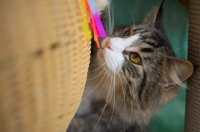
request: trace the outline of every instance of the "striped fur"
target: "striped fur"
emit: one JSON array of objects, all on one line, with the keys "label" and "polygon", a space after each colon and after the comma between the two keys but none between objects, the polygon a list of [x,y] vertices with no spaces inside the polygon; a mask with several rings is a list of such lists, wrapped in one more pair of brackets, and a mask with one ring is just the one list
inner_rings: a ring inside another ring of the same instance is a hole
[{"label": "striped fur", "polygon": [[[176,92],[183,81],[190,77],[193,71],[193,65],[189,61],[177,58],[176,57],[165,34],[164,33],[160,23],[162,15],[162,6],[160,6],[154,16],[149,15],[144,20],[144,21],[137,25],[127,25],[126,27],[115,29],[113,33],[100,43],[102,47],[91,57],[91,62],[86,85],[86,89],[83,96],[83,102],[86,98],[91,100],[91,107],[87,107],[88,111],[83,115],[76,115],[69,127],[68,132],[102,132],[106,131],[110,132],[133,131],[140,132],[147,131],[148,124],[151,118],[163,105],[176,96]],[[130,57],[132,53],[137,53],[141,58],[141,62],[137,64],[131,62]],[[103,105],[96,103],[93,107],[92,102],[96,102],[96,100],[103,100]],[[82,103],[78,111],[81,111],[81,107],[85,107]],[[129,39],[136,35],[139,35],[134,39]],[[127,28],[129,29],[128,36],[127,35]],[[123,59],[119,59],[119,57],[123,57]],[[129,43],[128,39],[132,41]],[[96,112],[92,109],[98,110]],[[116,66],[118,68],[112,68]]]}]

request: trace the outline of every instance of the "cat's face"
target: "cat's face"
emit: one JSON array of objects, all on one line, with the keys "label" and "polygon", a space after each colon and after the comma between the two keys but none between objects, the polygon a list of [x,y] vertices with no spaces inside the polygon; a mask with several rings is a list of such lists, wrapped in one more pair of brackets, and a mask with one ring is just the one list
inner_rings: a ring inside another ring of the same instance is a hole
[{"label": "cat's face", "polygon": [[[191,75],[193,71],[193,66],[189,61],[176,58],[171,48],[168,40],[166,36],[162,31],[147,23],[131,26],[115,30],[113,34],[109,37],[105,38],[101,43],[101,47],[98,52],[97,56],[99,61],[103,64],[106,63],[105,67],[109,69],[111,73],[113,73],[118,81],[122,81],[115,87],[116,101],[117,107],[122,104],[122,108],[126,106],[126,111],[121,110],[122,117],[128,120],[130,116],[134,116],[139,118],[133,118],[133,121],[144,123],[148,121],[153,113],[161,106],[176,95],[177,87]],[[126,116],[122,115],[125,111]]]}]

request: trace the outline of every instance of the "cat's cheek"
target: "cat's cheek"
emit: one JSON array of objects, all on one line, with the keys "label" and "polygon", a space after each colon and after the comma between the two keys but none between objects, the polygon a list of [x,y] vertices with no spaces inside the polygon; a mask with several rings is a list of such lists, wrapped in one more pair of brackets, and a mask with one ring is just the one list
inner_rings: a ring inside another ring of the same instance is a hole
[{"label": "cat's cheek", "polygon": [[98,61],[103,64],[105,63],[104,54],[103,52],[105,51],[103,49],[99,49],[97,56]]}]

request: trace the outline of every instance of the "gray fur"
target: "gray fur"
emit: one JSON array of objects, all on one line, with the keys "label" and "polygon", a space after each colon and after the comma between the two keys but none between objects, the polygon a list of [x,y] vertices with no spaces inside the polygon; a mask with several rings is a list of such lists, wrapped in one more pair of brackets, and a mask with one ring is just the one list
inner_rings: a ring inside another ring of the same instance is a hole
[{"label": "gray fur", "polygon": [[[116,82],[114,94],[116,95],[115,99],[115,103],[116,103],[114,107],[110,104],[105,105],[105,99],[102,104],[95,103],[93,109],[97,109],[97,111],[93,110],[90,114],[80,117],[75,116],[71,123],[67,132],[113,132],[131,131],[142,132],[148,131],[148,124],[153,115],[158,112],[161,107],[175,96],[179,86],[184,81],[192,74],[193,70],[193,66],[189,61],[176,58],[174,53],[171,47],[166,35],[164,33],[160,23],[155,20],[162,20],[156,18],[147,16],[147,18],[141,23],[137,25],[127,25],[126,27],[120,28],[115,29],[110,37],[123,37],[123,30],[128,27],[131,31],[131,35],[140,33],[140,39],[135,42],[134,45],[131,45],[127,48],[135,47],[139,47],[139,53],[141,57],[141,64],[134,64],[125,56],[129,56],[128,54],[124,54],[125,60],[122,66],[122,69],[116,77]],[[94,60],[98,60],[98,52],[91,57],[91,64]],[[162,5],[158,10],[155,15],[157,17],[161,17],[160,13]],[[101,64],[94,66],[89,65],[91,71],[96,68],[98,68]],[[104,107],[105,111],[100,119],[101,112]],[[106,76],[110,76],[108,73]],[[96,74],[98,74],[98,69]],[[96,125],[97,121],[99,123]],[[126,124],[126,127],[123,125]],[[126,48],[124,52],[126,52]],[[129,51],[131,55],[131,51]],[[102,71],[103,67],[100,71]]]}]

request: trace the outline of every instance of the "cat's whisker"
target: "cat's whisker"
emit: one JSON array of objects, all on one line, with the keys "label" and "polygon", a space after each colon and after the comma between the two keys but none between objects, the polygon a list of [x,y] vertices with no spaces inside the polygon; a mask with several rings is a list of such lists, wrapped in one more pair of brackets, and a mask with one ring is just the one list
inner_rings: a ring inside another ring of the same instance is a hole
[{"label": "cat's whisker", "polygon": [[97,122],[94,126],[92,132],[94,131],[100,120],[105,110],[105,108],[106,108],[108,103],[105,103],[104,107],[99,118]]},{"label": "cat's whisker", "polygon": [[89,81],[95,79],[101,75],[106,69],[106,66],[97,76],[87,79],[87,81]]},{"label": "cat's whisker", "polygon": [[107,63],[104,63],[97,68],[92,71],[91,71],[87,73],[91,73],[95,71],[96,71],[106,64]]},{"label": "cat's whisker", "polygon": [[92,132],[94,131],[100,120],[109,102],[112,97],[111,95],[109,99],[109,97],[110,93],[112,88],[111,89],[112,85],[112,78],[111,80],[110,87],[107,95],[105,104],[102,111],[100,116],[97,122],[93,128]]},{"label": "cat's whisker", "polygon": [[[102,91],[102,90],[104,87],[107,81],[108,77],[107,75],[106,78],[102,87],[98,95],[93,104],[94,105],[98,99]],[[109,71],[108,69],[106,72]]]},{"label": "cat's whisker", "polygon": [[[124,117],[126,117],[126,101],[125,103],[126,96],[124,96],[125,98],[123,102],[124,103],[123,106],[124,110],[125,108],[124,113],[125,114]],[[128,87],[129,87],[128,82],[124,74],[124,72],[122,72],[122,74],[124,77],[126,81]],[[125,132],[126,128],[126,124],[124,119],[124,132]],[[123,70],[122,69],[122,71],[123,71]]]},{"label": "cat's whisker", "polygon": [[[106,72],[105,72],[103,77],[102,78],[96,86],[96,87],[93,88],[89,93],[89,95],[88,93],[85,97],[84,96],[82,100],[86,99],[95,89],[99,86],[106,75]],[[107,69],[106,70],[107,72]]]},{"label": "cat's whisker", "polygon": [[114,75],[113,75],[111,79],[111,81],[109,91],[107,95],[106,102],[106,103],[109,102],[113,94],[112,93],[109,100],[107,100],[109,96],[110,92],[110,90],[114,90],[112,88],[113,82],[112,78],[113,78]]},{"label": "cat's whisker", "polygon": [[[125,111],[124,113],[125,115],[124,117],[126,118],[126,102],[124,103],[125,107],[124,105]],[[124,119],[124,132],[125,132],[126,128],[126,123]]]},{"label": "cat's whisker", "polygon": [[135,28],[135,20],[131,12],[123,2],[122,4],[129,13],[130,13],[132,21],[133,21],[134,26]]},{"label": "cat's whisker", "polygon": [[113,117],[113,111],[112,109],[112,114],[107,128],[106,132],[108,132],[109,128],[110,125]]},{"label": "cat's whisker", "polygon": [[113,33],[114,29],[114,8],[112,8],[112,13],[111,11],[112,15],[111,13],[112,17],[112,24],[111,27],[112,25],[111,30],[111,35]]},{"label": "cat's whisker", "polygon": [[117,110],[116,109],[116,114],[117,116],[119,112],[123,102],[121,101],[119,106]]},{"label": "cat's whisker", "polygon": [[108,30],[110,36],[111,34],[111,15],[110,6],[108,6]]},{"label": "cat's whisker", "polygon": [[109,5],[108,9],[108,13],[109,17],[107,18],[109,18],[108,22],[109,20],[109,25],[107,29],[108,29],[109,33],[110,36],[113,32],[114,30],[114,10],[113,6],[112,9]]},{"label": "cat's whisker", "polygon": [[122,105],[125,100],[125,95],[123,85],[122,79],[119,74],[118,72],[119,80],[120,78],[120,83],[122,87],[120,88],[122,88],[123,96],[123,100],[121,101],[119,106],[117,110],[116,109],[116,114],[117,116]]},{"label": "cat's whisker", "polygon": [[109,36],[110,35],[109,31],[109,27],[106,25],[105,24],[106,32]]},{"label": "cat's whisker", "polygon": [[113,88],[114,99],[112,111],[111,115],[112,114],[108,125],[107,130],[106,132],[109,130],[109,127],[112,121],[113,116],[114,112],[115,102],[115,84],[116,86],[115,81],[115,71],[113,74],[113,86],[114,90]]},{"label": "cat's whisker", "polygon": [[[97,59],[93,60],[91,60],[90,63],[90,65],[102,64],[102,62],[101,62]],[[93,56],[92,54],[91,57]]]},{"label": "cat's whisker", "polygon": [[88,65],[99,65],[103,63],[100,62],[96,62],[98,63],[91,63]]},{"label": "cat's whisker", "polygon": [[185,46],[181,47],[170,50],[171,51],[182,50],[180,49],[188,48],[188,46]]}]

